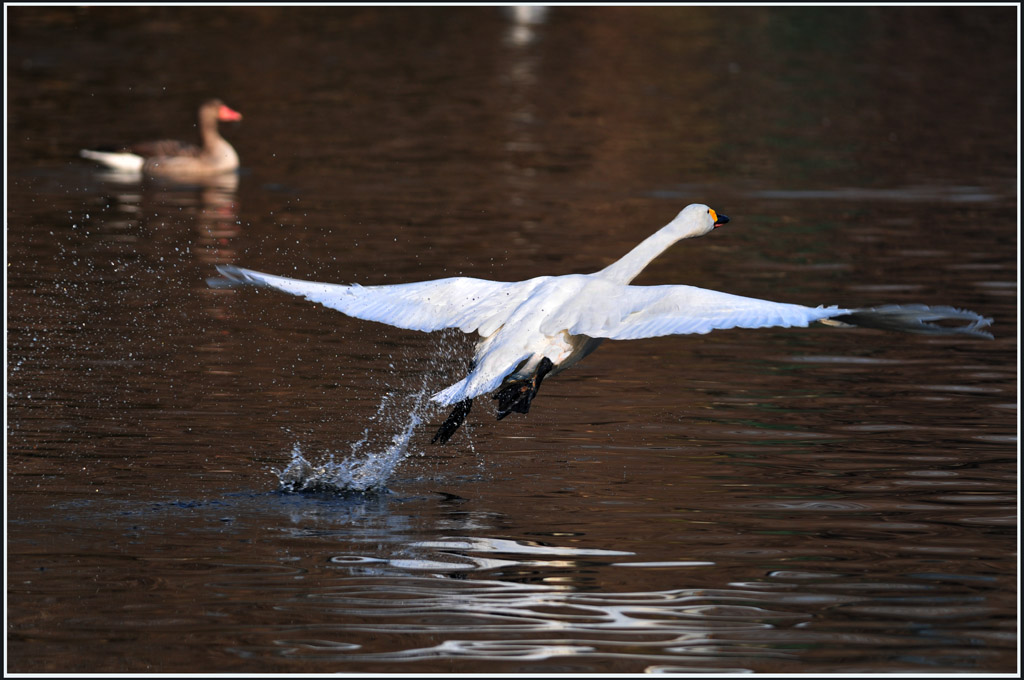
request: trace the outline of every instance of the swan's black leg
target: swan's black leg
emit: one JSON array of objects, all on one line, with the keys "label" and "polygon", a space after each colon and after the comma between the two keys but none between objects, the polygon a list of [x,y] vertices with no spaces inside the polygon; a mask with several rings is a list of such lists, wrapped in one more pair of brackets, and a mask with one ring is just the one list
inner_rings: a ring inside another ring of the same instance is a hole
[{"label": "swan's black leg", "polygon": [[442,444],[446,443],[465,420],[471,409],[472,403],[472,399],[467,399],[457,403],[446,420],[437,431],[431,441],[431,443],[435,443]]},{"label": "swan's black leg", "polygon": [[498,400],[498,410],[497,419],[501,420],[512,412],[527,414],[532,401],[539,389],[545,375],[551,371],[554,365],[546,356],[539,363],[533,376],[528,378],[515,378],[511,376],[507,377],[501,388],[493,398]]}]

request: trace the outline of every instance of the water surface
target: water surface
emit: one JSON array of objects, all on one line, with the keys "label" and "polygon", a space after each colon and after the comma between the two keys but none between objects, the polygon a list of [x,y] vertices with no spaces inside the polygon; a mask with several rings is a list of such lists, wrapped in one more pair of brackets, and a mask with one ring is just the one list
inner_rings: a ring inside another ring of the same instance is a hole
[{"label": "water surface", "polygon": [[[1014,8],[556,8],[529,24],[498,8],[224,8],[8,7],[7,350],[7,667],[10,672],[317,673],[1011,673],[1017,668],[1018,270]],[[508,280],[602,268],[696,200],[731,216],[728,227],[669,250],[636,283],[683,283],[802,304],[932,303],[973,309],[994,319],[992,342],[822,328],[737,331],[606,344],[576,368],[546,382],[529,415],[496,422],[482,401],[446,448],[428,444],[444,415],[426,397],[462,376],[471,346],[457,333],[420,334],[360,321],[269,291],[210,289],[205,283],[220,262],[313,279],[374,284],[463,275]],[[245,116],[225,129],[244,164],[237,181],[188,186],[110,178],[75,156],[79,148],[116,141],[194,135],[194,108],[207,95],[219,96]]]}]

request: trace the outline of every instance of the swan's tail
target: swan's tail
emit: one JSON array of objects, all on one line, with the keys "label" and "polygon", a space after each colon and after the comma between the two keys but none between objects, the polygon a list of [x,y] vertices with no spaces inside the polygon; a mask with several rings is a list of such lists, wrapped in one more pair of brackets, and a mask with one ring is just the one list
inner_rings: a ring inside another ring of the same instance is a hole
[{"label": "swan's tail", "polygon": [[961,310],[946,306],[929,306],[918,304],[888,305],[871,308],[855,309],[823,321],[823,323],[834,325],[849,325],[868,328],[924,334],[941,335],[965,335],[982,338],[992,339],[993,335],[984,329],[992,323],[992,319],[983,317],[971,311]]}]

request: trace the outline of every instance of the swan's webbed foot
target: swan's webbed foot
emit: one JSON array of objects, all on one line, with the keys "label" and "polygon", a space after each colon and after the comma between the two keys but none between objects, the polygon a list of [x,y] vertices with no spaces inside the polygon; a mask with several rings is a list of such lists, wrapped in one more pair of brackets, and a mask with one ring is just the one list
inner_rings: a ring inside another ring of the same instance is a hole
[{"label": "swan's webbed foot", "polygon": [[492,397],[498,400],[498,410],[497,419],[501,420],[512,412],[527,414],[532,401],[539,389],[544,376],[551,371],[554,365],[549,358],[543,357],[531,377],[518,377],[518,373],[507,376],[497,394]]},{"label": "swan's webbed foot", "polygon": [[437,431],[431,441],[431,443],[444,444],[448,441],[465,420],[471,410],[472,404],[472,399],[466,399],[455,404],[455,405],[449,416]]}]

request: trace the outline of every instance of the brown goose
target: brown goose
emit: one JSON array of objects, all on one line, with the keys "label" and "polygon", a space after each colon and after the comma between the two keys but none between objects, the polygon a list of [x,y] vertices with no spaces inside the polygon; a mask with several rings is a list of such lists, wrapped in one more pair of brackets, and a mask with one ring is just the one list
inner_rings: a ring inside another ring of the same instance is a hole
[{"label": "brown goose", "polygon": [[241,114],[227,106],[218,99],[210,99],[199,107],[198,118],[202,145],[198,146],[174,140],[164,140],[134,144],[115,151],[81,150],[81,156],[98,162],[109,168],[124,172],[143,173],[148,175],[175,178],[189,178],[210,176],[235,171],[239,165],[238,155],[233,147],[219,134],[218,121],[238,121],[242,118]]}]

